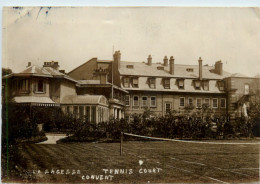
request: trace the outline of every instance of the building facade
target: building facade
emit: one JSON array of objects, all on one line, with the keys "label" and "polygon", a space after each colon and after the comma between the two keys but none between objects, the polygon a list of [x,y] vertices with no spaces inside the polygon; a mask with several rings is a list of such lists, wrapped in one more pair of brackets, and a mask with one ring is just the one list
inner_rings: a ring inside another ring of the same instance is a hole
[{"label": "building facade", "polygon": [[3,98],[8,101],[12,105],[23,105],[30,106],[31,109],[47,107],[59,107],[66,114],[72,114],[76,118],[80,118],[87,117],[90,122],[98,123],[103,121],[107,121],[109,116],[108,104],[107,100],[104,96],[100,95],[77,95],[77,91],[76,87],[78,83],[78,81],[70,77],[59,70],[58,62],[44,62],[43,67],[33,66],[29,63],[25,70],[19,73],[14,73],[4,76],[3,79],[4,89],[5,93]]},{"label": "building facade", "polygon": [[[119,99],[122,105],[120,107],[124,113],[125,118],[129,118],[134,114],[139,114],[148,109],[156,115],[164,115],[172,111],[181,114],[185,114],[193,112],[199,112],[205,107],[213,114],[227,116],[233,120],[236,116],[242,116],[242,106],[248,107],[250,92],[254,78],[247,77],[240,74],[232,74],[223,70],[223,63],[220,61],[215,62],[214,66],[203,65],[203,61],[200,57],[197,62],[193,65],[176,64],[173,55],[169,59],[166,55],[162,60],[162,62],[158,61],[153,62],[150,54],[145,62],[135,62],[121,61],[121,55],[120,51],[116,51],[113,56],[113,60],[99,60],[95,57],[67,74],[77,80],[86,82],[86,84],[79,84],[78,93],[82,94],[95,92],[104,95],[108,98],[115,99]],[[105,85],[111,85],[116,87],[122,91],[117,94],[109,87],[108,91],[104,91]],[[96,72],[98,69],[101,73]]]},{"label": "building facade", "polygon": [[232,74],[223,70],[223,62],[217,61],[214,66],[207,66],[200,57],[193,65],[176,64],[174,56],[162,58],[162,62],[158,61],[153,61],[151,55],[149,55],[146,62],[137,62],[121,61],[121,55],[120,51],[116,51],[113,56],[113,60],[100,60],[94,57],[66,74],[64,70],[59,70],[58,62],[44,62],[43,67],[31,66],[29,63],[26,69],[19,73],[14,73],[3,77],[3,82],[7,90],[6,98],[10,101],[17,104],[25,104],[45,106],[59,106],[65,114],[72,114],[76,117],[87,117],[90,122],[98,123],[112,118],[119,119],[123,118],[130,119],[132,115],[141,114],[148,109],[154,114],[163,116],[173,111],[178,114],[189,114],[199,112],[206,109],[213,114],[226,116],[232,119],[246,115],[246,110],[249,105],[249,99],[252,94],[252,89],[255,78],[246,77],[240,74]]}]

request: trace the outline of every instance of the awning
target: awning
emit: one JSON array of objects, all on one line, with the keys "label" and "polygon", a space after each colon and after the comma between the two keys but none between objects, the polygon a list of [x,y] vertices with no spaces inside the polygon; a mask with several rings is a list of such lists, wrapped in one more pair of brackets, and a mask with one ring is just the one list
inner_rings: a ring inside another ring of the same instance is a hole
[{"label": "awning", "polygon": [[16,103],[26,103],[41,104],[50,104],[54,105],[56,103],[48,97],[44,97],[30,96],[16,96],[18,97],[14,97],[13,100]]}]

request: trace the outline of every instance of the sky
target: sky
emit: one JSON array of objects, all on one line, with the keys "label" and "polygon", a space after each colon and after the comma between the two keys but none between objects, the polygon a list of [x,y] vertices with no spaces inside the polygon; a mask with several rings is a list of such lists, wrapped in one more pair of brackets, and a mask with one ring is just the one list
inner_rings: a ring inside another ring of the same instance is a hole
[{"label": "sky", "polygon": [[242,8],[236,7],[232,8],[181,7],[69,7],[27,7],[19,8],[5,7],[3,10],[3,36],[2,53],[3,55],[2,66],[10,68],[15,72],[19,72],[25,69],[28,62],[40,66],[46,61],[58,61],[60,65],[60,69],[64,69],[68,72],[94,57],[107,60],[112,59],[113,50],[121,50],[121,60],[126,61],[134,61],[139,62],[146,61],[150,53],[154,62],[163,62],[164,56],[174,56],[176,64],[182,64],[197,65],[199,56],[203,59],[203,64],[214,65],[215,62],[221,60],[223,63],[224,70],[233,73],[240,73],[249,76],[254,76],[260,72],[260,8]]}]

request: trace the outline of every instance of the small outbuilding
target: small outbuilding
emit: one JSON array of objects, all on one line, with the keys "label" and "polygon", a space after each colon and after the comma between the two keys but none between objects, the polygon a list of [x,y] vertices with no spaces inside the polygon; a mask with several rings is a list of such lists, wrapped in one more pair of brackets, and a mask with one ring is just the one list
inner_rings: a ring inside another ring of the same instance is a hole
[{"label": "small outbuilding", "polygon": [[66,114],[72,114],[76,118],[87,118],[88,121],[93,123],[97,123],[102,122],[109,120],[109,105],[107,100],[105,96],[99,95],[68,95],[64,97],[63,97],[60,104],[62,111]]}]

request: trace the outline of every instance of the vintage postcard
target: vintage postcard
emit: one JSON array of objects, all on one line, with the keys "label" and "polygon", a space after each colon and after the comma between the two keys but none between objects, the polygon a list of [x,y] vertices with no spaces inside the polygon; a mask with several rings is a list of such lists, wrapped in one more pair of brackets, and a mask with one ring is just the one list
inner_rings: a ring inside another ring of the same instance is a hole
[{"label": "vintage postcard", "polygon": [[260,8],[158,7],[3,7],[3,25],[2,100],[2,132],[1,179],[3,183],[192,183],[259,183],[260,108]]}]

